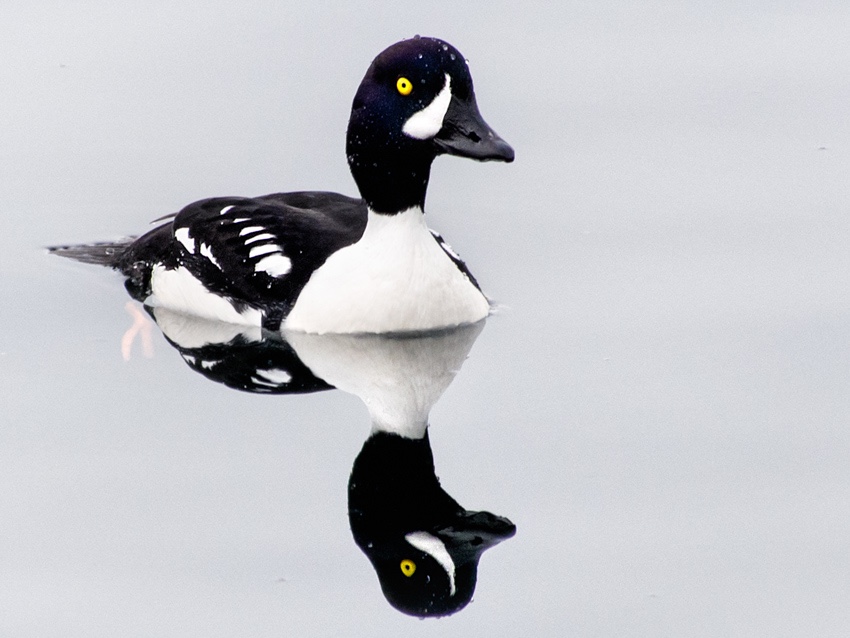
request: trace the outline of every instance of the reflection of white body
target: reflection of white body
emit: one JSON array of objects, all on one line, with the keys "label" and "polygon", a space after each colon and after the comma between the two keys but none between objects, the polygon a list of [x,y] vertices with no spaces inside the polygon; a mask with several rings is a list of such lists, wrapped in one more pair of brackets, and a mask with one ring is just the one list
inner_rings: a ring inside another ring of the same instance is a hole
[{"label": "reflection of white body", "polygon": [[[366,404],[371,417],[373,430],[391,432],[410,438],[422,438],[427,428],[430,410],[460,370],[485,322],[480,321],[450,329],[428,333],[393,335],[310,334],[296,331],[286,331],[283,335],[301,360],[317,377],[339,389],[359,397]],[[164,335],[181,348],[198,348],[212,344],[226,344],[239,335],[248,343],[262,340],[261,329],[241,327],[233,324],[205,320],[161,308],[153,308],[153,314]],[[264,376],[285,371],[263,370]]]},{"label": "reflection of white body", "polygon": [[475,324],[419,336],[329,335],[314,335],[302,333],[286,333],[287,338],[305,365],[326,382],[363,400],[369,410],[374,430],[391,432],[410,438],[421,438],[425,434],[430,410],[457,374],[484,325],[482,321]]},{"label": "reflection of white body", "polygon": [[259,326],[251,327],[223,321],[217,321],[186,314],[164,307],[153,306],[151,310],[158,327],[167,338],[180,347],[188,349],[201,347],[212,344],[226,344],[240,335],[248,342],[256,342],[262,340],[262,331]]}]

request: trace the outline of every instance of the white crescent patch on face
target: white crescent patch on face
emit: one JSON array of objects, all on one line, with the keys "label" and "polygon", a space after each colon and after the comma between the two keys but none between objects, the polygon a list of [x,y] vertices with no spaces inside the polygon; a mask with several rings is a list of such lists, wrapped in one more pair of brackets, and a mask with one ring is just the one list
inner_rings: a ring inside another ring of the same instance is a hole
[{"label": "white crescent patch on face", "polygon": [[451,78],[449,74],[445,74],[445,85],[430,104],[412,115],[404,124],[402,128],[403,133],[410,137],[421,140],[432,138],[440,131],[452,97],[451,88]]}]

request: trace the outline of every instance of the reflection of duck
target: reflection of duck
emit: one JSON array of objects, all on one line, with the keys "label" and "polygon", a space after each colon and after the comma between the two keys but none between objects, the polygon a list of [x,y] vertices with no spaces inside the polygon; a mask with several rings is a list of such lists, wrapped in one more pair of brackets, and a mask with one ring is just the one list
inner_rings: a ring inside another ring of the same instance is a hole
[{"label": "reflection of duck", "polygon": [[354,464],[349,484],[349,519],[355,541],[373,564],[387,600],[400,611],[416,616],[439,616],[455,613],[470,601],[476,585],[479,558],[485,550],[514,535],[515,527],[508,519],[485,512],[468,512],[442,489],[435,474],[432,453],[428,436],[413,439],[386,432],[376,432],[365,443]]},{"label": "reflection of duck", "polygon": [[335,387],[358,396],[367,405],[373,428],[354,464],[349,483],[349,517],[354,540],[374,566],[387,601],[402,612],[420,616],[447,615],[462,609],[471,599],[477,580],[478,562],[482,552],[516,533],[514,525],[507,519],[485,512],[467,511],[442,489],[436,476],[428,432],[428,413],[458,372],[483,327],[484,322],[436,332],[413,335],[316,335],[286,332],[285,339],[262,331],[189,317],[160,308],[149,309],[166,337],[192,368],[208,378],[242,390],[265,393],[309,392]]},{"label": "reflection of duck", "polygon": [[163,308],[147,308],[171,345],[179,351],[184,361],[194,370],[211,380],[242,391],[267,394],[303,393],[331,389],[331,385],[316,377],[297,355],[289,343],[278,334],[265,333],[259,328],[253,328],[192,317]]},{"label": "reflection of duck", "polygon": [[60,255],[113,267],[126,274],[128,291],[142,301],[210,319],[248,325],[326,333],[417,331],[475,322],[487,316],[490,305],[467,268],[438,235],[432,234],[425,225],[423,210],[431,164],[437,155],[444,153],[481,160],[513,161],[514,152],[480,117],[470,73],[462,55],[452,46],[438,39],[417,37],[391,46],[373,60],[355,96],[348,127],[346,149],[349,165],[363,200],[322,192],[286,193],[253,198],[228,197],[209,199],[190,204],[164,224],[134,241],[53,249]]}]

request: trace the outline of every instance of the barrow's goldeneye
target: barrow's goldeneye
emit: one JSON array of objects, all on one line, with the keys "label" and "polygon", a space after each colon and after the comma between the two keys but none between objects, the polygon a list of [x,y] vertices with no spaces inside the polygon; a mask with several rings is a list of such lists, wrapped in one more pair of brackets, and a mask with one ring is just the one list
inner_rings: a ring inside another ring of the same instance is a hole
[{"label": "barrow's goldeneye", "polygon": [[252,198],[222,197],[200,200],[167,217],[165,223],[138,238],[115,243],[53,248],[55,253],[78,260],[112,266],[126,275],[128,292],[147,304],[225,322],[316,333],[377,333],[423,331],[475,322],[489,314],[489,303],[472,274],[441,237],[426,228],[423,211],[431,164],[437,155],[448,154],[480,160],[513,161],[515,152],[482,119],[476,102],[471,75],[462,54],[441,39],[417,37],[391,45],[373,60],[354,98],[347,133],[347,159],[362,200],[328,192],[290,192]]}]

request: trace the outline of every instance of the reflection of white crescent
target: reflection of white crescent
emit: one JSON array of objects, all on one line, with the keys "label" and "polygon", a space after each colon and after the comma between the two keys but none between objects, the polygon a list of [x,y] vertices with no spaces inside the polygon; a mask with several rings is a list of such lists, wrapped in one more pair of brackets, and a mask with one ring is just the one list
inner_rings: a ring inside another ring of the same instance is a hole
[{"label": "reflection of white crescent", "polygon": [[404,537],[412,546],[427,554],[436,560],[439,565],[446,571],[449,581],[450,587],[449,592],[452,597],[456,594],[455,571],[455,564],[444,543],[438,538],[426,532],[420,531],[409,533]]}]

